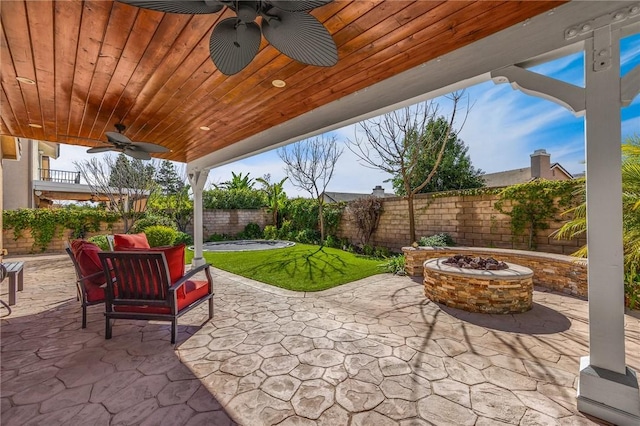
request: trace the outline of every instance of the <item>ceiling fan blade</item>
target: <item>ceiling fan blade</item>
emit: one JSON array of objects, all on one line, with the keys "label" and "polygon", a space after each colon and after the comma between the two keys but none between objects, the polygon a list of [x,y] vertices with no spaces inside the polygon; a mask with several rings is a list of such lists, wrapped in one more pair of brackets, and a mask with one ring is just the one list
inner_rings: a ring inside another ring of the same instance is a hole
[{"label": "ceiling fan blade", "polygon": [[226,75],[232,75],[238,73],[250,63],[259,51],[261,38],[260,27],[254,22],[242,23],[236,18],[227,18],[218,23],[213,30],[210,40],[210,52],[212,61],[221,72]]},{"label": "ceiling fan blade", "polygon": [[334,0],[272,0],[268,2],[268,3],[275,7],[276,7],[285,11],[289,11],[293,12],[300,11],[308,11],[318,7],[320,7],[333,1]]},{"label": "ceiling fan blade", "polygon": [[216,0],[158,0],[154,1],[142,0],[117,0],[120,2],[142,8],[171,13],[186,14],[208,14],[220,12],[224,6],[223,4]]},{"label": "ceiling fan blade", "polygon": [[127,155],[137,159],[144,160],[149,160],[152,158],[151,157],[148,152],[140,150],[137,150],[132,147],[126,147],[122,152]]},{"label": "ceiling fan blade", "polygon": [[101,146],[97,147],[94,147],[87,150],[86,152],[91,154],[96,153],[100,153],[114,150],[114,147],[112,146]]},{"label": "ceiling fan blade", "polygon": [[160,145],[151,143],[143,142],[132,142],[131,147],[138,151],[142,151],[152,153],[161,153],[170,152],[169,149]]},{"label": "ceiling fan blade", "polygon": [[115,144],[129,144],[132,142],[128,137],[121,133],[117,132],[106,132],[105,135],[106,135],[109,142]]},{"label": "ceiling fan blade", "polygon": [[271,9],[268,15],[277,17],[274,19],[262,19],[262,32],[269,43],[278,50],[287,56],[295,60],[309,65],[322,66],[332,66],[337,63],[338,57],[336,45],[331,35],[321,22],[311,15],[305,12],[292,12],[276,9]]}]

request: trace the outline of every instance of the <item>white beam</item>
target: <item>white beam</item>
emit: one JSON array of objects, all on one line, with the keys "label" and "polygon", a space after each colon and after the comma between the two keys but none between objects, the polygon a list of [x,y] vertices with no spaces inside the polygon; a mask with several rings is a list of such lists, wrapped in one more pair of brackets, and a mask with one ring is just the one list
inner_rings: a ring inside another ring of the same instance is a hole
[{"label": "white beam", "polygon": [[621,88],[621,97],[622,105],[625,107],[631,104],[633,100],[640,92],[640,65],[636,65],[633,69],[628,72],[622,79]]},{"label": "white beam", "polygon": [[568,109],[577,117],[584,115],[585,109],[585,96],[584,89],[574,85],[552,78],[515,66],[510,66],[491,72],[491,76],[493,81],[498,84],[505,83],[510,83],[514,90],[519,90],[526,94],[542,98],[558,104]]}]

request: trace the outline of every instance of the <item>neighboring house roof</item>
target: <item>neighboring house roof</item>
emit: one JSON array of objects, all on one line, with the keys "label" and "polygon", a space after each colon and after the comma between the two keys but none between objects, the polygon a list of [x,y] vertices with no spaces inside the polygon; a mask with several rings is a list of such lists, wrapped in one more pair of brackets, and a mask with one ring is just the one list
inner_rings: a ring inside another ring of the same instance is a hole
[{"label": "neighboring house roof", "polygon": [[550,155],[543,149],[538,149],[531,156],[531,167],[516,169],[493,173],[484,174],[482,177],[484,179],[486,187],[501,187],[519,184],[529,182],[538,178],[542,178],[552,180],[563,180],[574,179],[574,176],[565,169],[561,164],[557,163],[549,164]]},{"label": "neighboring house roof", "polygon": [[486,174],[482,176],[485,182],[485,187],[497,187],[508,186],[527,182],[531,180],[531,168],[524,168],[511,170],[500,172]]},{"label": "neighboring house roof", "polygon": [[[354,193],[332,192],[326,192],[322,194],[325,198],[325,202],[347,202],[362,198],[369,197],[374,194],[368,193]],[[382,196],[385,198],[391,197],[395,197],[395,194],[386,194],[386,193]]]}]

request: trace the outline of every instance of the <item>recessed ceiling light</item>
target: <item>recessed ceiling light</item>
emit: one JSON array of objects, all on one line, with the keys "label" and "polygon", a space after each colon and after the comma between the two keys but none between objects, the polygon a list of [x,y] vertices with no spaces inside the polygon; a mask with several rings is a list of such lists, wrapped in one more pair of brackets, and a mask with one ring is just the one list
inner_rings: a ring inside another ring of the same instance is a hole
[{"label": "recessed ceiling light", "polygon": [[16,77],[16,80],[22,83],[33,85],[37,84],[36,83],[34,80],[24,77]]},{"label": "recessed ceiling light", "polygon": [[198,128],[201,130],[206,131],[212,130],[209,128],[211,127],[206,126],[202,126]]},{"label": "recessed ceiling light", "polygon": [[272,83],[273,86],[278,88],[282,88],[286,86],[286,82],[282,80],[276,79],[277,80],[273,80]]},{"label": "recessed ceiling light", "polygon": [[30,123],[28,124],[30,127],[37,128],[42,128],[42,125],[34,123]]}]

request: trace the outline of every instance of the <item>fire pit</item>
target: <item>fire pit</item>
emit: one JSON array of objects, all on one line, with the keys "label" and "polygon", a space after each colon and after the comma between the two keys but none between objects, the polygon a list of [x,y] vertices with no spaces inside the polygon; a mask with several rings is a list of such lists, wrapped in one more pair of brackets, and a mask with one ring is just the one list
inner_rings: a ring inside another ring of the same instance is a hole
[{"label": "fire pit", "polygon": [[490,260],[472,256],[457,255],[451,258],[446,257],[428,260],[424,264],[424,283],[425,295],[434,302],[442,303],[451,307],[473,312],[500,314],[524,312],[531,309],[532,301],[533,285],[532,281],[533,273],[531,269],[511,263],[507,265],[494,259]]}]

